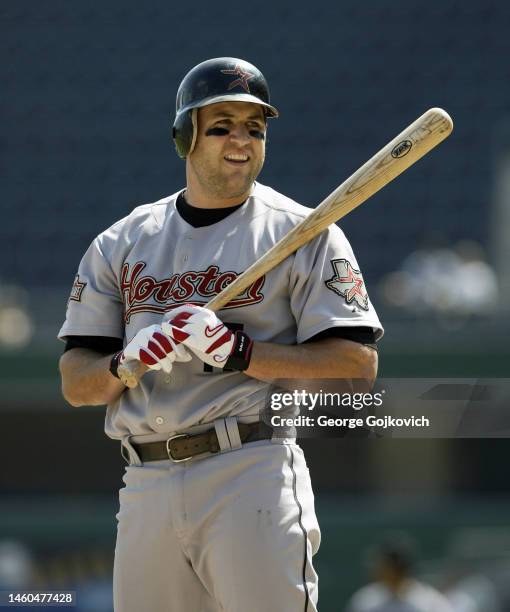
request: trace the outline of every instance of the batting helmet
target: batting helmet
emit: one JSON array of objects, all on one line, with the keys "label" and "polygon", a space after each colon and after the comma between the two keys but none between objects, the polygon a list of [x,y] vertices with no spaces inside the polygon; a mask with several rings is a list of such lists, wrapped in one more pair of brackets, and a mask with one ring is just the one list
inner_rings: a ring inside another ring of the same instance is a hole
[{"label": "batting helmet", "polygon": [[189,71],[182,81],[177,92],[176,105],[176,115],[173,127],[173,137],[178,155],[183,159],[193,151],[196,139],[196,116],[198,108],[219,102],[234,101],[252,102],[262,105],[266,117],[278,117],[278,110],[270,104],[269,89],[263,74],[253,65],[241,59],[229,57],[222,57],[208,60],[199,64]]}]

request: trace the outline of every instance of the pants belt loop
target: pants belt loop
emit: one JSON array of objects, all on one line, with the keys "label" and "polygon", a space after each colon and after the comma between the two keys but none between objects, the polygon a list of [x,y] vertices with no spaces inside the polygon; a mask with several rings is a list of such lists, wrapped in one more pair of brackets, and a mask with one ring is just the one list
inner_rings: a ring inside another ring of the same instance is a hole
[{"label": "pants belt loop", "polygon": [[225,419],[217,419],[214,423],[215,430],[220,448],[220,452],[232,450],[231,446],[227,432],[226,426]]},{"label": "pants belt loop", "polygon": [[134,449],[130,441],[130,435],[125,435],[121,442],[121,454],[124,459],[128,465],[133,465],[140,466],[144,464]]},{"label": "pants belt loop", "polygon": [[241,441],[236,417],[227,417],[225,420],[226,431],[230,441],[231,449],[234,450],[241,448],[242,444]]}]

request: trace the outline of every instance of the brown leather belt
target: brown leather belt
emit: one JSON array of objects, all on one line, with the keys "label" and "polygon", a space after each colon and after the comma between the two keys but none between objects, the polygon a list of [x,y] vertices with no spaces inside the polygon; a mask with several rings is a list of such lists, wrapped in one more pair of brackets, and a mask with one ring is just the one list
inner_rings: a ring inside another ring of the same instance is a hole
[{"label": "brown leather belt", "polygon": [[[221,450],[215,429],[197,434],[178,434],[165,441],[152,442],[139,444],[131,443],[134,449],[142,462],[148,462],[169,459],[175,462],[185,461],[204,453],[217,453]],[[272,438],[273,430],[262,422],[257,422],[250,424],[238,423],[239,436],[242,443],[252,442]]]}]

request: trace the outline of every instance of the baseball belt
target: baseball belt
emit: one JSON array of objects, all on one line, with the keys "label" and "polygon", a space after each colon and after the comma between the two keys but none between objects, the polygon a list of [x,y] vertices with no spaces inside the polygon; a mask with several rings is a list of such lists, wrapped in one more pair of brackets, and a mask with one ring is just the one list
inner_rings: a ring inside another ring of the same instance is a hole
[{"label": "baseball belt", "polygon": [[[221,450],[215,429],[197,434],[178,434],[165,441],[153,442],[139,444],[131,443],[142,463],[148,462],[169,459],[175,462],[185,461],[205,453],[217,453]],[[271,439],[274,431],[261,421],[249,424],[238,423],[239,436],[242,443],[254,442],[258,440]]]}]

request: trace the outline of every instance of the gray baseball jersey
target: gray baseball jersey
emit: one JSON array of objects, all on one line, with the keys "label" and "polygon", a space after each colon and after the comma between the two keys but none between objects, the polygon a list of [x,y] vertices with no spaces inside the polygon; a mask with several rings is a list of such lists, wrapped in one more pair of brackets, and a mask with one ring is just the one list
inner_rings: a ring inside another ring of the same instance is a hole
[{"label": "gray baseball jersey", "polygon": [[[61,339],[74,335],[93,335],[123,338],[125,345],[144,327],[161,322],[164,313],[183,303],[204,304],[259,258],[309,213],[309,209],[256,182],[252,194],[243,206],[221,221],[210,226],[194,228],[182,219],[175,206],[178,193],[154,203],[138,207],[95,239],[81,261],[68,304],[66,320],[59,333]],[[293,254],[217,313],[225,323],[240,325],[254,340],[284,344],[300,343],[330,327],[367,326],[373,328],[378,339],[382,334],[382,328],[368,295],[352,249],[340,228],[333,226]],[[121,439],[128,435],[181,431],[191,426],[227,416],[237,416],[254,421],[264,404],[267,385],[238,372],[204,371],[204,364],[195,356],[191,362],[175,364],[169,381],[162,372],[147,372],[136,389],[125,391],[118,401],[107,407],[105,432],[112,438]]]},{"label": "gray baseball jersey", "polygon": [[[123,612],[185,610],[206,612],[316,611],[318,579],[311,561],[321,541],[309,475],[301,449],[290,439],[261,440],[243,445],[236,441],[237,421],[257,421],[264,406],[269,385],[240,373],[208,369],[195,357],[189,363],[175,363],[170,378],[160,372],[146,372],[136,389],[127,389],[106,410],[106,434],[122,441],[131,458],[121,491],[114,570],[114,608]],[[58,337],[81,335],[119,337],[127,344],[141,328],[160,322],[164,313],[186,302],[203,305],[253,263],[308,214],[310,210],[257,183],[246,203],[222,220],[205,227],[194,228],[182,219],[176,208],[177,193],[156,203],[141,206],[95,239],[82,260],[69,299],[67,317]],[[369,299],[351,247],[338,227],[332,226],[238,296],[217,314],[223,322],[242,327],[254,340],[291,345],[300,343],[331,327],[369,326],[379,338],[383,331]],[[221,444],[222,454],[178,464],[167,460],[141,463],[130,443],[164,440],[176,433],[210,429],[213,422]]]}]

